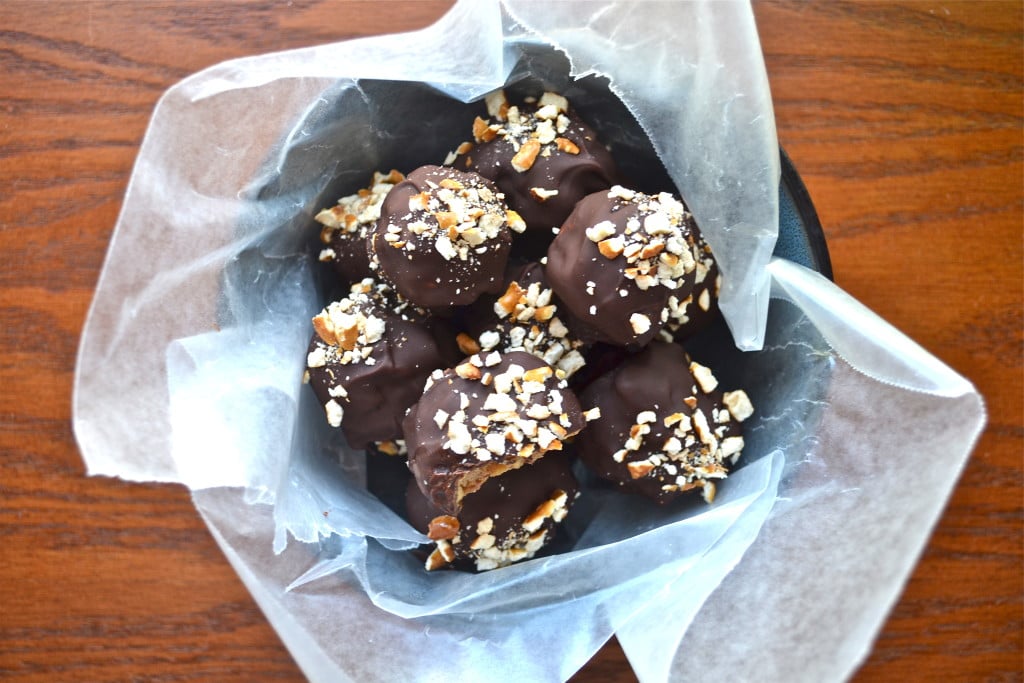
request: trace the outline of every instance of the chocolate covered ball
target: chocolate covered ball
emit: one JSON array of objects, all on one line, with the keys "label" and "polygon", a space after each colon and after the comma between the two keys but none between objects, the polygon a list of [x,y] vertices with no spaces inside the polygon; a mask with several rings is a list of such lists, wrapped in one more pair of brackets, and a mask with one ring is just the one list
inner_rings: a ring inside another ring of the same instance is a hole
[{"label": "chocolate covered ball", "polygon": [[560,303],[547,282],[543,266],[535,261],[509,268],[505,278],[505,292],[498,298],[485,297],[469,311],[469,336],[460,336],[460,347],[466,353],[524,351],[540,358],[558,370],[567,380],[586,364],[583,352],[586,346],[566,325],[559,315]]},{"label": "chocolate covered ball", "polygon": [[609,188],[616,181],[617,171],[612,157],[591,128],[570,111],[569,103],[563,96],[548,92],[531,104],[510,107],[503,91],[498,90],[487,97],[489,119],[477,119],[473,127],[474,143],[463,145],[453,163],[456,168],[473,171],[493,181],[506,196],[506,202],[526,221],[527,231],[517,243],[529,243],[530,257],[541,257],[552,236],[552,229],[561,225],[581,198],[596,191]]},{"label": "chocolate covered ball", "polygon": [[367,247],[367,237],[379,218],[382,204],[389,191],[405,178],[400,172],[393,170],[388,174],[374,173],[370,186],[338,200],[335,206],[322,210],[316,215],[315,220],[324,226],[319,235],[324,246],[319,253],[319,261],[331,264],[341,277],[349,283],[374,276]]},{"label": "chocolate covered ball", "polygon": [[696,264],[691,250],[693,219],[683,204],[669,193],[649,195],[615,185],[611,190],[591,194],[578,203],[549,248],[546,270],[548,280],[570,314],[574,327],[583,338],[621,346],[642,347],[655,337],[668,319],[668,299],[674,294],[680,301],[691,294],[696,274]]},{"label": "chocolate covered ball", "polygon": [[684,341],[705,329],[721,315],[718,303],[722,280],[718,266],[710,247],[699,230],[694,227],[693,234],[694,238],[691,242],[691,251],[696,265],[693,289],[689,295],[681,299],[673,293],[667,301],[668,318],[664,328],[675,341]]},{"label": "chocolate covered ball", "polygon": [[389,192],[382,205],[380,218],[368,238],[368,247],[383,279],[391,283],[400,294],[418,305],[433,309],[445,309],[474,302],[482,293],[499,291],[512,240],[512,230],[525,228],[522,222],[504,203],[503,196],[492,183],[477,175],[439,166],[424,166],[415,170]]},{"label": "chocolate covered ball", "polygon": [[754,410],[743,390],[723,392],[718,389],[717,380],[708,368],[690,360],[680,345],[655,340],[647,348],[624,361],[618,368],[596,380],[580,396],[583,405],[599,409],[600,415],[575,440],[574,447],[583,462],[601,477],[619,485],[625,490],[638,493],[663,503],[690,489],[701,488],[708,503],[715,497],[715,481],[727,477],[728,467],[739,457],[744,445],[741,424]]},{"label": "chocolate covered ball", "polygon": [[387,285],[366,279],[352,286],[348,296],[330,304],[313,319],[314,333],[307,352],[307,369],[309,382],[323,407],[329,424],[341,428],[352,448],[365,448],[373,443],[402,438],[401,426],[406,410],[418,400],[425,382],[433,370],[448,364],[430,328],[427,313],[396,297]]},{"label": "chocolate covered ball", "polygon": [[458,515],[465,496],[477,490],[490,478],[532,463],[549,452],[561,450],[565,440],[579,432],[585,419],[576,396],[545,362],[526,352],[491,352],[472,355],[455,368],[433,374],[420,399],[410,410],[402,426],[409,451],[409,466],[417,484],[435,507],[449,515]]},{"label": "chocolate covered ball", "polygon": [[578,484],[573,474],[569,456],[555,452],[530,465],[490,478],[475,492],[466,496],[457,516],[448,515],[433,505],[413,480],[409,482],[406,495],[406,506],[410,523],[436,543],[435,548],[426,561],[426,569],[431,570],[453,565],[466,565],[478,571],[490,570],[530,558],[553,538],[557,524],[563,520],[578,495]]}]

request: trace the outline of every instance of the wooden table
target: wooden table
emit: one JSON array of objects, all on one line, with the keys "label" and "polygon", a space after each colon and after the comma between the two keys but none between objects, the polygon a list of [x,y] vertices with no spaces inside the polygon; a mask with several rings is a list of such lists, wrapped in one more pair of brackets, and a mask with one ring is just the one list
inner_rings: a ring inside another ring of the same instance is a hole
[{"label": "wooden table", "polygon": [[[0,678],[7,680],[300,680],[302,675],[216,547],[182,488],[87,478],[71,431],[70,398],[77,343],[141,138],[155,102],[166,88],[192,72],[227,58],[427,25],[443,13],[448,3],[295,2],[31,2],[0,3],[0,609]],[[1022,435],[1022,6],[1020,2],[762,3],[755,5],[776,107],[780,140],[803,175],[824,225],[838,283],[976,384],[987,400],[990,421],[913,576],[856,681],[1020,679],[1022,673]],[[633,674],[614,641],[579,673],[578,680],[631,680]]]}]

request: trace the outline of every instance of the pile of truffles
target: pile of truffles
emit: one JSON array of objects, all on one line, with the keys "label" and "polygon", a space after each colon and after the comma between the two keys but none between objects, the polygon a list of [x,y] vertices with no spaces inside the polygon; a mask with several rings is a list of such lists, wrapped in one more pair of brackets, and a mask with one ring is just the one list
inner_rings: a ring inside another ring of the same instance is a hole
[{"label": "pile of truffles", "polygon": [[669,193],[647,194],[627,188],[608,150],[561,96],[550,92],[513,106],[501,90],[486,97],[488,118],[476,117],[471,136],[438,165],[374,175],[368,186],[315,216],[322,226],[320,258],[351,288],[314,318],[305,373],[332,426],[341,429],[350,446],[368,449],[373,457],[407,459],[406,517],[434,543],[426,555],[425,568],[495,569],[531,557],[549,543],[581,492],[571,466],[575,459],[623,491],[666,503],[697,488],[709,504],[744,447],[741,424],[754,410],[744,390],[720,388],[712,370],[689,357],[681,343],[715,320],[721,278],[712,253],[682,200]]}]

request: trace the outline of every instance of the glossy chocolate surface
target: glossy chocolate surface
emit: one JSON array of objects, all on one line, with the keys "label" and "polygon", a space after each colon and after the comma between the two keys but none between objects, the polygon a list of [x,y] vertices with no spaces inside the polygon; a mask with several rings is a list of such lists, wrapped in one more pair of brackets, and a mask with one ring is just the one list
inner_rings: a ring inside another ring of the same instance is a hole
[{"label": "glossy chocolate surface", "polygon": [[[671,295],[683,300],[690,295],[696,274],[689,242],[693,221],[688,213],[675,214],[678,224],[665,234],[649,235],[645,226],[652,212],[645,209],[649,196],[618,188],[614,191],[596,192],[581,200],[563,225],[548,251],[546,274],[555,292],[565,304],[572,327],[586,340],[639,348],[655,338],[668,318],[667,304]],[[668,270],[660,261],[671,257],[677,259],[671,277],[658,275],[659,270]],[[646,259],[638,258],[642,251],[628,258],[630,246],[635,249],[661,250]],[[631,196],[633,200],[624,200],[618,195]]]},{"label": "glossy chocolate surface", "polygon": [[[607,188],[617,181],[618,173],[611,155],[590,127],[570,111],[558,111],[564,120],[554,117],[554,138],[543,133],[546,119],[538,117],[539,103],[515,106],[515,113],[497,114],[486,121],[498,127],[496,136],[481,140],[478,136],[475,146],[455,161],[456,168],[474,171],[495,182],[505,195],[509,206],[520,214],[527,224],[527,231],[516,243],[525,245],[522,252],[535,258],[543,254],[552,237],[552,228],[559,227],[581,198],[596,191]],[[545,140],[530,167],[520,171],[512,161],[527,140]]]},{"label": "glossy chocolate surface", "polygon": [[[723,402],[723,393],[697,364],[693,364],[679,345],[655,340],[641,352],[630,357],[614,370],[593,382],[581,393],[581,402],[586,408],[599,407],[602,417],[590,423],[575,439],[574,448],[584,463],[600,476],[629,490],[665,502],[692,488],[700,488],[713,499],[713,482],[725,477],[731,462],[740,452],[731,450],[743,443],[729,438],[743,437],[740,422]],[[745,414],[738,408],[737,413],[745,419]]]},{"label": "glossy chocolate surface", "polygon": [[501,278],[511,248],[512,234],[508,220],[508,209],[496,187],[480,176],[445,167],[423,166],[410,173],[407,178],[392,189],[383,202],[380,218],[367,240],[372,259],[376,259],[381,278],[393,284],[399,293],[418,305],[433,309],[443,309],[471,303],[485,292],[497,293],[501,286]]},{"label": "glossy chocolate surface", "polygon": [[[323,330],[323,324],[313,323],[319,330],[313,335],[308,349],[307,364],[310,384],[327,413],[328,421],[342,429],[350,446],[364,449],[373,442],[402,438],[401,424],[407,408],[418,400],[425,382],[433,370],[446,365],[445,355],[439,347],[424,312],[406,303],[398,304],[385,286],[364,279],[342,302],[347,302],[347,311],[339,315],[369,320],[376,329],[369,336],[364,332],[350,343],[340,339],[345,333],[341,329]],[[369,291],[356,291],[362,286]]]},{"label": "glossy chocolate surface", "polygon": [[458,514],[463,496],[475,491],[489,478],[505,471],[527,465],[548,452],[561,450],[563,441],[578,432],[585,422],[576,396],[545,362],[526,352],[492,353],[472,356],[454,369],[435,373],[419,401],[410,410],[402,425],[409,450],[409,465],[417,484],[434,506],[448,514]]},{"label": "glossy chocolate surface", "polygon": [[387,193],[405,177],[394,169],[387,175],[375,171],[369,186],[339,199],[336,205],[320,211],[315,220],[323,226],[320,237],[323,247],[319,254],[319,261],[331,264],[344,281],[352,283],[374,275],[367,246],[367,238],[379,218],[381,206]]}]

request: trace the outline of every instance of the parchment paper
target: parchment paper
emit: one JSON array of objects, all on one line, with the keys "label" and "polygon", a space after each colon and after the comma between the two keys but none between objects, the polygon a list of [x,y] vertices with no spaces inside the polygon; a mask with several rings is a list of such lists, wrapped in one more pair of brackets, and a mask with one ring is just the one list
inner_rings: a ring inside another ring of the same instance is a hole
[{"label": "parchment paper", "polygon": [[[768,263],[777,228],[778,153],[768,89],[750,7],[733,3],[614,3],[462,2],[430,29],[228,62],[189,78],[163,96],[143,144],[82,339],[76,377],[75,430],[90,473],[185,484],[228,557],[307,674],[315,680],[473,679],[565,680],[616,632],[641,680],[679,676],[808,680],[843,677],[860,659],[920,550],[985,418],[980,398],[969,384],[826,281],[784,261]],[[722,304],[730,325],[689,350],[716,370],[723,387],[746,387],[756,406],[741,467],[724,483],[713,506],[691,501],[663,508],[614,494],[592,480],[552,551],[527,563],[479,575],[447,572],[428,576],[406,550],[425,539],[366,490],[366,457],[347,448],[300,382],[311,317],[324,302],[308,246],[315,211],[365,184],[372,171],[436,163],[465,138],[476,109],[466,103],[501,85],[561,90],[597,130],[639,189],[679,188],[708,237],[726,275]]]}]

